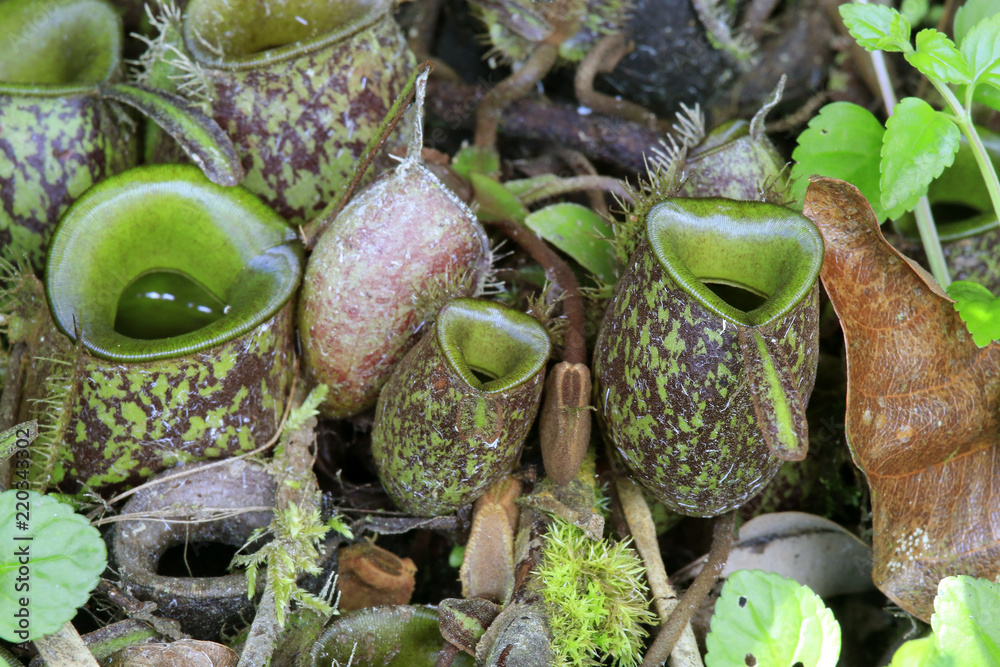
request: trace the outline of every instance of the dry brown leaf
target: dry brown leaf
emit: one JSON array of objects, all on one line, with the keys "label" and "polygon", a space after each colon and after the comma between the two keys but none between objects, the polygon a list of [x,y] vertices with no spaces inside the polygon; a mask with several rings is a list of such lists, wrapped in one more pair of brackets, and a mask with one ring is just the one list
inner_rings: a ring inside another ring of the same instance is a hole
[{"label": "dry brown leaf", "polygon": [[855,463],[866,473],[872,495],[874,532],[874,581],[878,587],[905,610],[929,622],[938,581],[947,575],[964,574],[992,579],[1000,573],[1000,354],[1000,344],[978,349],[950,302],[933,279],[916,268],[884,240],[869,204],[856,188],[837,179],[816,178],[807,189],[804,212],[821,230],[826,246],[821,278],[843,326],[847,350],[848,374],[846,434]]}]

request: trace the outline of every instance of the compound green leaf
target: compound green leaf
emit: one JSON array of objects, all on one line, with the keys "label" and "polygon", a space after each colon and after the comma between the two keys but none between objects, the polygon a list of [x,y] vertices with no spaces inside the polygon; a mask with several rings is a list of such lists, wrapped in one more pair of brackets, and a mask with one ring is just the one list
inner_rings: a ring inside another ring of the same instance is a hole
[{"label": "compound green leaf", "polygon": [[837,664],[841,643],[840,627],[820,598],[808,588],[779,575],[758,570],[742,570],[734,573],[725,584],[715,609],[707,639],[706,667],[729,667],[733,665],[792,665],[800,662],[805,667],[833,667]]},{"label": "compound green leaf", "polygon": [[793,180],[791,194],[800,203],[803,199],[810,175],[818,175],[844,180],[856,186],[871,204],[880,223],[886,219],[886,213],[881,204],[880,175],[879,166],[884,130],[877,118],[865,108],[848,102],[836,102],[824,106],[798,138],[798,145],[792,155],[794,162],[791,173]]},{"label": "compound green leaf", "polygon": [[1000,340],[1000,298],[994,297],[986,287],[974,282],[963,280],[958,280],[951,283],[947,289],[948,296],[955,301],[954,305],[955,309],[968,328],[977,346],[985,347],[995,340]]},{"label": "compound green leaf", "polygon": [[922,100],[911,97],[902,100],[888,119],[881,152],[881,202],[890,218],[895,218],[912,209],[921,195],[925,194],[931,181],[952,163],[959,146],[960,132],[954,123]]},{"label": "compound green leaf", "polygon": [[878,50],[907,52],[912,50],[909,40],[911,29],[909,22],[896,10],[883,5],[867,4],[844,4],[839,7],[841,16],[852,37],[864,48],[871,51]]},{"label": "compound green leaf", "polygon": [[944,578],[939,584],[932,623],[939,650],[960,665],[1000,665],[1000,585],[987,580],[963,575]]},{"label": "compound green leaf", "polygon": [[968,64],[953,42],[942,33],[933,29],[926,29],[919,32],[916,37],[916,51],[905,55],[908,62],[929,78],[949,83],[960,84],[972,82]]},{"label": "compound green leaf", "polygon": [[526,226],[570,256],[585,269],[607,284],[614,284],[617,280],[618,267],[612,240],[615,234],[607,221],[589,208],[573,203],[557,203],[530,213],[525,220]]},{"label": "compound green leaf", "polygon": [[30,641],[55,632],[75,615],[77,609],[87,601],[106,565],[106,547],[98,531],[70,507],[52,498],[30,491],[7,490],[0,495],[0,542],[4,547],[0,554],[0,638],[12,642]]}]

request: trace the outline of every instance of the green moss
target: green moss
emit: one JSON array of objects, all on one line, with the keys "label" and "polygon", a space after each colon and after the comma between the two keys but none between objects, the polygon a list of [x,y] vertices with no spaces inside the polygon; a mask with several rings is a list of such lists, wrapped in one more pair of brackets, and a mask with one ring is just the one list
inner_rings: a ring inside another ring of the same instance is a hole
[{"label": "green moss", "polygon": [[639,664],[647,630],[642,625],[655,623],[656,618],[648,609],[648,590],[643,578],[644,569],[640,559],[625,542],[594,541],[586,537],[582,530],[557,518],[547,536],[542,564],[535,574],[542,583],[542,591],[548,609],[553,651],[558,665],[583,666],[606,664],[630,666]]}]

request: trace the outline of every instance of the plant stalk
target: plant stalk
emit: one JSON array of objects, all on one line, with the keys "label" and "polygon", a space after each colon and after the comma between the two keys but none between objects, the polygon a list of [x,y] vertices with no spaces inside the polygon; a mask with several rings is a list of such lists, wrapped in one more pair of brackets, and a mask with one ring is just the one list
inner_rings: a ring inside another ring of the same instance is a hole
[{"label": "plant stalk", "polygon": [[34,640],[34,644],[45,661],[48,667],[99,667],[98,663],[71,622],[66,622],[61,628],[54,633]]},{"label": "plant stalk", "polygon": [[[919,198],[918,202],[913,212],[915,217],[923,246],[931,272],[942,288],[947,288],[951,281],[949,272],[926,194]],[[884,53],[880,51],[871,51],[870,55],[888,115],[892,115],[897,101],[885,62]],[[859,0],[865,4],[864,0]]]},{"label": "plant stalk", "polygon": [[642,667],[657,667],[665,662],[685,627],[701,603],[718,580],[726,564],[734,537],[736,510],[715,518],[712,544],[704,567],[684,595],[666,623],[661,628],[659,633],[642,662]]}]

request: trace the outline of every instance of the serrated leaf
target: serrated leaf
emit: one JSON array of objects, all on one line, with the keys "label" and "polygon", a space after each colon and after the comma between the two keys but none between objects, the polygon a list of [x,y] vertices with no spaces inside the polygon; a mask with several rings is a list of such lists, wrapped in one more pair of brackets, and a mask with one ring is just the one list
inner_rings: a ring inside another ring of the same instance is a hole
[{"label": "serrated leaf", "polygon": [[934,636],[930,636],[908,641],[901,645],[894,655],[889,667],[958,667],[950,657],[941,654],[938,650]]},{"label": "serrated leaf", "polygon": [[881,202],[890,218],[895,218],[912,209],[921,195],[926,194],[929,183],[954,162],[954,156],[959,147],[960,133],[954,123],[922,100],[910,97],[902,100],[888,120],[883,140],[880,169],[882,174],[880,182]]},{"label": "serrated leaf", "polygon": [[[13,642],[30,641],[54,632],[75,616],[77,608],[85,604],[106,565],[106,548],[99,532],[69,506],[35,492],[8,490],[0,495],[0,542],[4,547],[0,554],[0,638]],[[28,610],[29,620],[26,637],[16,633],[22,630],[14,614],[24,607]],[[28,556],[17,555],[22,546],[27,548]],[[28,590],[15,588],[20,583],[28,583]],[[27,598],[28,605],[23,607],[21,598]],[[28,508],[26,521],[24,517],[24,503]]]},{"label": "serrated leaf", "polygon": [[1000,13],[979,22],[970,29],[961,44],[961,51],[969,65],[974,85],[985,83],[995,86],[1000,87]]},{"label": "serrated leaf", "polygon": [[886,213],[881,204],[880,175],[879,167],[884,129],[876,117],[866,109],[858,105],[846,102],[836,102],[824,106],[798,138],[798,145],[792,155],[794,162],[791,173],[793,180],[791,194],[800,203],[803,199],[809,176],[817,175],[841,179],[851,183],[862,192],[871,204],[880,222],[885,221]]},{"label": "serrated leaf", "polygon": [[474,191],[474,200],[479,207],[474,210],[481,221],[512,220],[522,223],[527,215],[527,210],[516,196],[505,188],[503,184],[484,174],[473,172],[468,176]]},{"label": "serrated leaf", "polygon": [[919,32],[916,37],[916,51],[905,56],[908,62],[928,78],[950,83],[959,84],[968,83],[972,80],[968,64],[953,42],[942,33],[933,29],[926,29]]},{"label": "serrated leaf", "polygon": [[707,653],[705,660],[706,667],[729,667],[733,665],[792,665],[798,662],[811,667],[835,667],[839,656],[841,643],[840,628],[830,611],[819,597],[809,589],[790,579],[758,570],[742,570],[733,574],[724,585],[711,622],[711,630],[706,639]]},{"label": "serrated leaf", "polygon": [[954,659],[957,665],[1000,665],[1000,585],[987,580],[963,575],[943,578],[939,584],[932,625],[940,652]]},{"label": "serrated leaf", "polygon": [[589,208],[573,203],[557,203],[530,213],[525,220],[526,226],[567,254],[584,268],[606,284],[614,284],[618,277],[618,266],[612,241],[614,233],[608,222]]},{"label": "serrated leaf", "polygon": [[971,28],[984,19],[1000,14],[1000,0],[967,0],[955,13],[953,32],[955,43],[962,45],[964,38]]},{"label": "serrated leaf", "polygon": [[909,22],[893,8],[881,5],[844,4],[839,6],[841,16],[852,37],[863,47],[869,50],[899,51],[906,52],[911,51],[910,37],[911,28]]},{"label": "serrated leaf", "polygon": [[951,283],[947,289],[948,296],[954,300],[954,307],[972,335],[974,342],[980,347],[985,347],[995,340],[1000,340],[1000,299],[996,298],[986,287],[974,282],[962,280],[958,280]]}]

